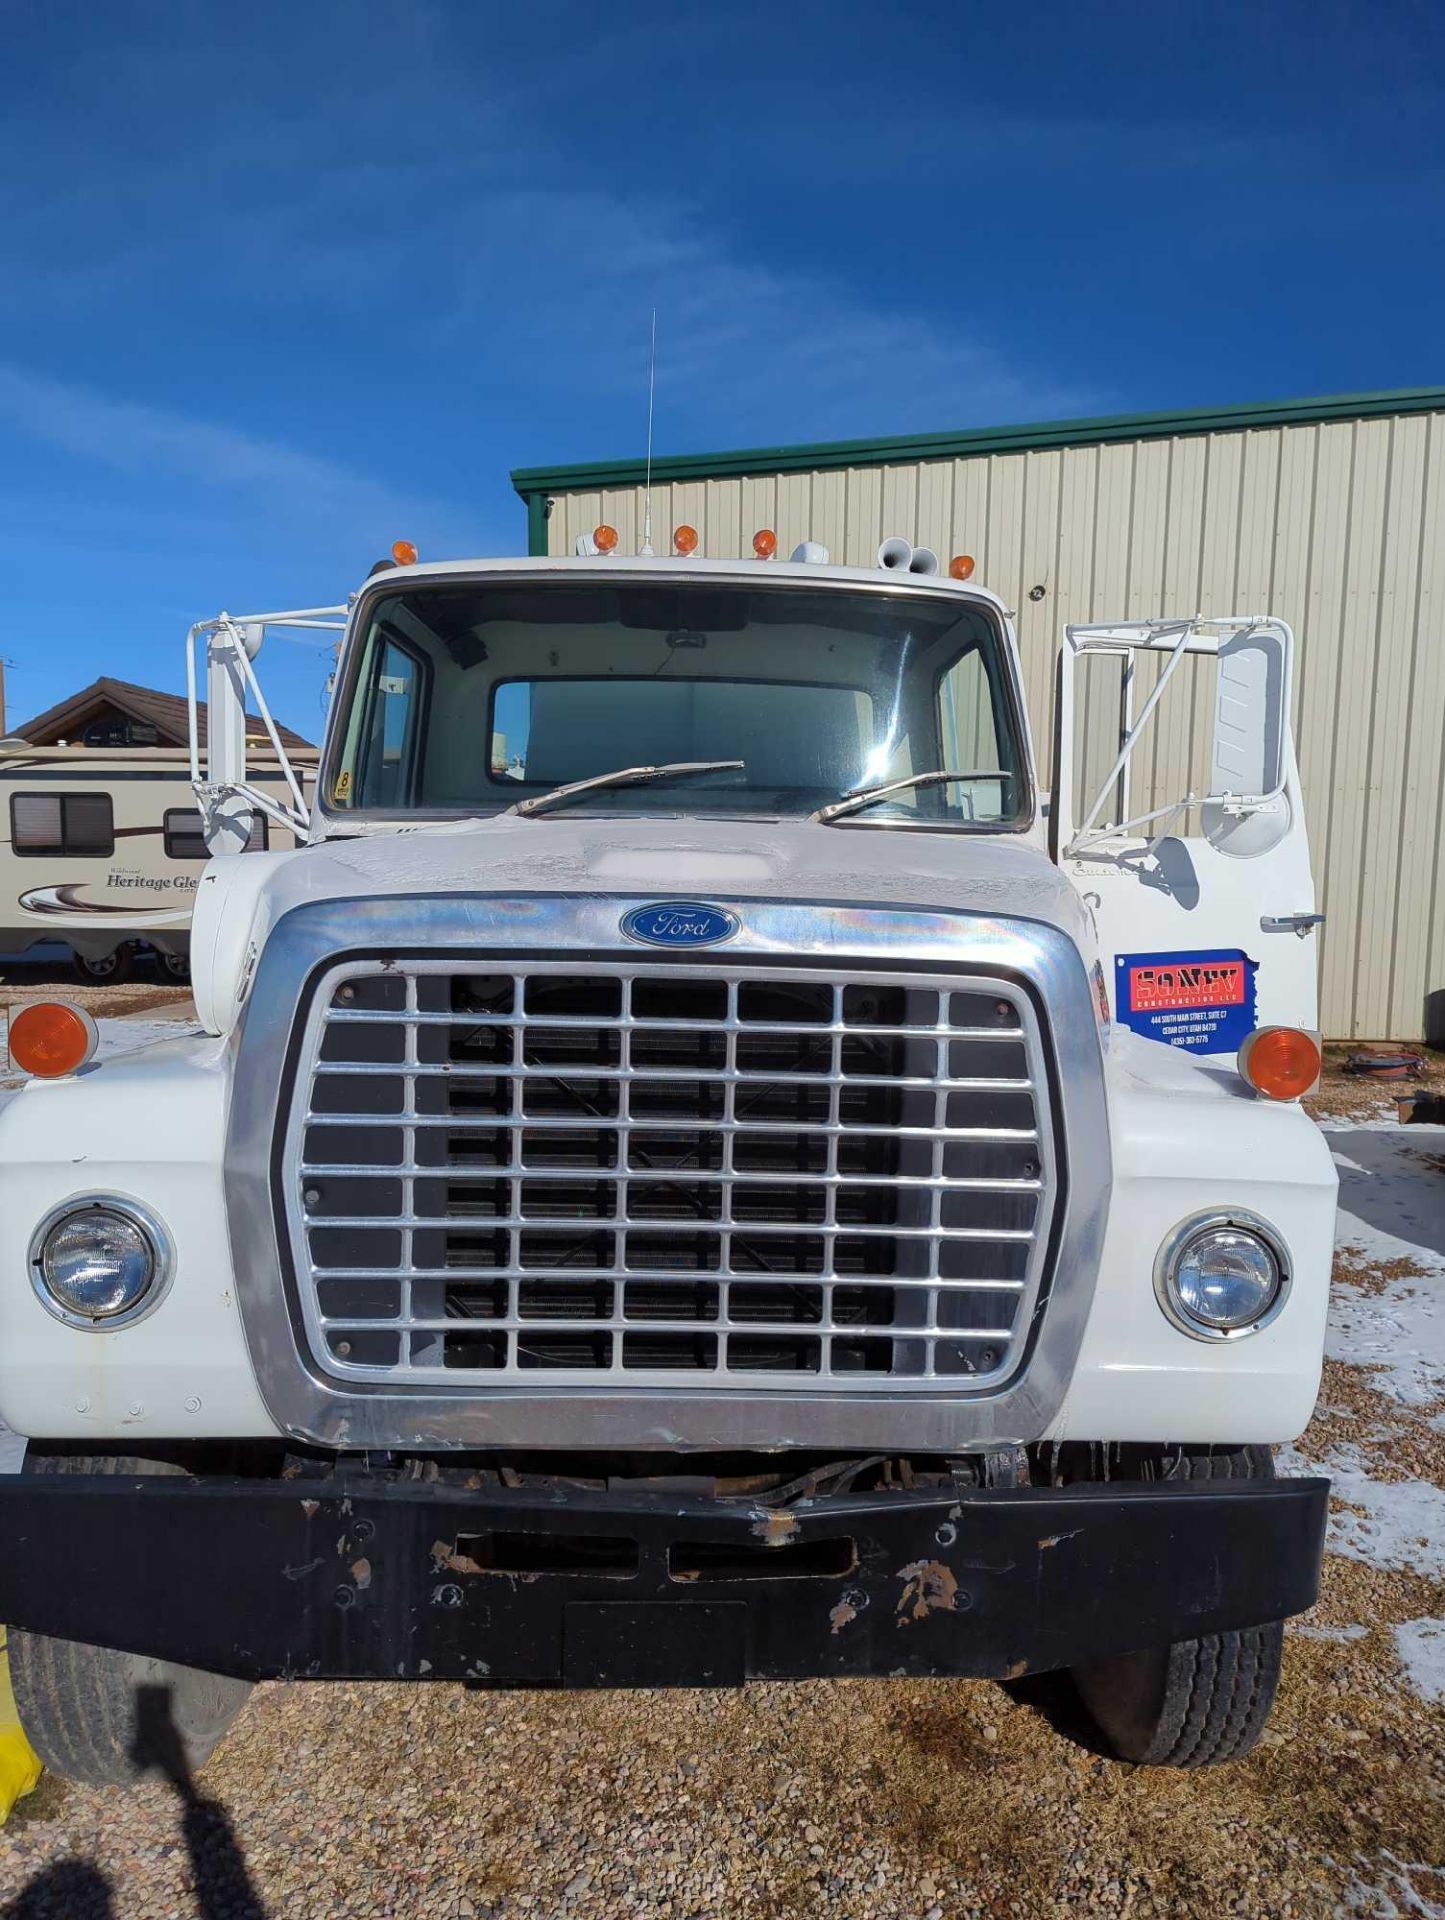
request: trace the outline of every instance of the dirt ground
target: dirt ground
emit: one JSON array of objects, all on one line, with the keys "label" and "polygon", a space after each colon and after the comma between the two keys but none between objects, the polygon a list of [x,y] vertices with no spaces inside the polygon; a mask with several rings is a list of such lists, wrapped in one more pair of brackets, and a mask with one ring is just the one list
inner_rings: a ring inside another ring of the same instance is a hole
[{"label": "dirt ground", "polygon": [[[1395,1118],[1400,1097],[1419,1091],[1445,1097],[1445,1053],[1417,1046],[1395,1047],[1387,1043],[1326,1043],[1323,1068],[1318,1088],[1302,1103],[1319,1120]],[[1392,1053],[1418,1053],[1423,1065],[1396,1081],[1348,1071],[1347,1063],[1353,1055]]]},{"label": "dirt ground", "polygon": [[[215,1920],[364,1915],[526,1920],[667,1916],[669,1920],[956,1920],[975,1915],[1219,1916],[1445,1916],[1445,1701],[1401,1663],[1445,1618],[1445,1383],[1404,1390],[1388,1362],[1333,1359],[1297,1462],[1348,1461],[1319,1606],[1290,1630],[1280,1702],[1262,1746],[1246,1762],[1193,1774],[1133,1770],[1064,1737],[1078,1723],[1065,1685],[859,1682],[756,1685],[742,1691],[567,1695],[471,1692],[456,1686],[264,1686],[200,1780],[123,1794],[77,1789],[47,1777],[0,1832],[0,1913],[8,1920]],[[1434,1255],[1343,1230],[1334,1288],[1342,1325],[1370,1312],[1388,1350],[1396,1302],[1445,1311]],[[1391,1089],[1361,1091],[1333,1066],[1315,1106],[1326,1121],[1349,1123],[1335,1151],[1354,1156],[1389,1127]],[[1421,1136],[1420,1190],[1445,1243],[1445,1174]],[[1362,1557],[1357,1542],[1381,1514],[1395,1514],[1390,1541]],[[1397,1490],[1416,1506],[1388,1507]]]}]

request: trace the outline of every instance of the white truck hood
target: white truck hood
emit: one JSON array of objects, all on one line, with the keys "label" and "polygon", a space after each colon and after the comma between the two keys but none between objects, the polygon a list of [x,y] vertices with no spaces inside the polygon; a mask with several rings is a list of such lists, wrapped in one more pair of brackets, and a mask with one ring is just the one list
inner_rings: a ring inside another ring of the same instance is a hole
[{"label": "white truck hood", "polygon": [[1093,937],[1081,897],[1036,845],[1019,837],[823,826],[812,822],[578,817],[559,814],[533,819],[502,817],[327,841],[289,854],[236,856],[210,863],[199,891],[192,943],[198,1011],[211,1032],[229,1028],[247,954],[262,945],[271,927],[295,907],[322,902],[413,895],[611,894],[636,901],[697,899],[729,908],[762,899],[1005,916],[1047,922],[1087,952]]}]

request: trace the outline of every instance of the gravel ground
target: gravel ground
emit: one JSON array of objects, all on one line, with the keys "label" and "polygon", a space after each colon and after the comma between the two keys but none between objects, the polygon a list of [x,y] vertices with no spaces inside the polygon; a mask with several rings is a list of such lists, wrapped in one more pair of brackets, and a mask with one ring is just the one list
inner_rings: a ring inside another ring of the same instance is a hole
[{"label": "gravel ground", "polygon": [[[289,1916],[471,1916],[473,1920],[776,1920],[822,1913],[840,1920],[960,1920],[967,1915],[1215,1916],[1445,1916],[1445,1660],[1445,1498],[1445,1386],[1429,1368],[1352,1363],[1329,1360],[1318,1416],[1295,1457],[1348,1464],[1319,1606],[1290,1632],[1282,1694],[1263,1746],[1245,1763],[1191,1775],[1134,1770],[1067,1741],[1072,1708],[1063,1687],[1039,1681],[1010,1693],[985,1683],[814,1682],[719,1692],[604,1694],[475,1693],[453,1685],[260,1687],[225,1746],[197,1782],[150,1786],[131,1796],[72,1788],[48,1776],[0,1834],[0,1911],[7,1920],[289,1920]],[[1411,1152],[1433,1227],[1410,1258],[1386,1238],[1342,1234],[1335,1325],[1404,1328],[1410,1342],[1439,1302],[1434,1248],[1445,1236],[1438,1129]],[[1341,1154],[1385,1124],[1388,1094],[1361,1105],[1351,1092]]]},{"label": "gravel ground", "polygon": [[[0,1839],[0,1887],[28,1889],[5,1911],[11,1916],[343,1916],[655,1916],[755,1920],[809,1913],[905,1920],[977,1914],[1252,1915],[1267,1920],[1335,1912],[1353,1885],[1383,1889],[1403,1870],[1428,1894],[1418,1863],[1444,1860],[1442,1718],[1402,1694],[1381,1625],[1362,1640],[1292,1637],[1286,1685],[1266,1745],[1245,1764],[1195,1775],[1138,1772],[1069,1745],[1050,1722],[1047,1699],[1025,1701],[983,1684],[859,1682],[753,1686],[740,1693],[474,1694],[455,1687],[265,1687],[190,1796],[155,1786],[130,1797],[43,1782]],[[1317,1626],[1440,1607],[1441,1597],[1333,1560]]]},{"label": "gravel ground", "polygon": [[12,962],[0,964],[0,1011],[16,1010],[39,999],[65,998],[99,1017],[128,1017],[140,1013],[154,1013],[162,1017],[181,1019],[195,1016],[189,987],[162,982],[152,962],[140,961],[132,980],[118,986],[98,986],[79,983],[67,962]]}]

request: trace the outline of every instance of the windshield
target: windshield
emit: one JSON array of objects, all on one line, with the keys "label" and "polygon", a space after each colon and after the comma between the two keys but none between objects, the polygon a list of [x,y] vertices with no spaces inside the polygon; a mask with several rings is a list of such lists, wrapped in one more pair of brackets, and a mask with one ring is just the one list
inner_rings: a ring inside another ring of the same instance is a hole
[{"label": "windshield", "polygon": [[997,828],[1023,824],[1030,797],[999,627],[985,607],[951,596],[807,586],[720,584],[697,582],[509,582],[419,586],[375,599],[349,682],[328,803],[341,811],[481,815],[618,768],[741,759],[744,768],[597,789],[574,798],[568,810],[598,814],[805,815],[853,791],[941,769],[966,771],[962,782],[899,792],[852,816],[857,822]]}]

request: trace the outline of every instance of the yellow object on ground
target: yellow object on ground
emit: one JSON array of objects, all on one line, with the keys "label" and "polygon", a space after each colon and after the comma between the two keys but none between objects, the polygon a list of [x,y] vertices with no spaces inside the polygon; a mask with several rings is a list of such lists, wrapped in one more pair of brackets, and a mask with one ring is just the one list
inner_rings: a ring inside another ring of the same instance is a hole
[{"label": "yellow object on ground", "polygon": [[31,1746],[20,1723],[9,1678],[6,1630],[0,1627],[0,1826],[5,1823],[16,1801],[35,1788],[42,1770],[41,1763]]}]

